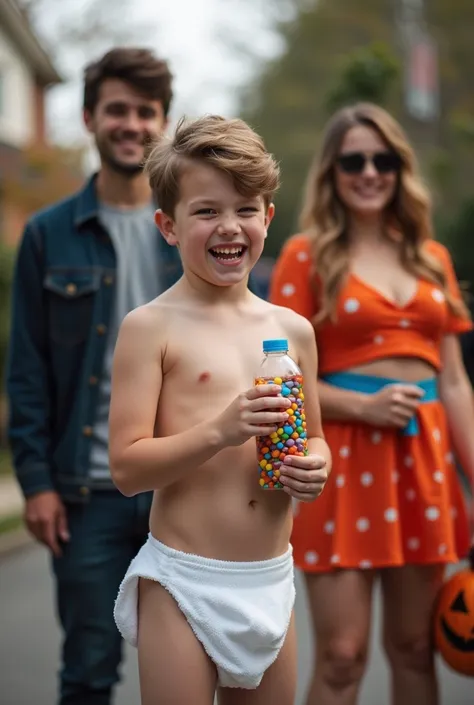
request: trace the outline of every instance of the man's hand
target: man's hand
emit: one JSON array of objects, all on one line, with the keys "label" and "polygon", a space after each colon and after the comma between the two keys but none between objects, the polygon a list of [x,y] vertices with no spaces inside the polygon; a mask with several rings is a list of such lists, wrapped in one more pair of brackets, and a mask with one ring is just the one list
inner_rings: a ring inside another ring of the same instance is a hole
[{"label": "man's hand", "polygon": [[321,455],[312,454],[305,456],[288,455],[280,467],[280,473],[279,481],[284,485],[284,490],[292,497],[301,502],[311,502],[319,496],[323,490],[328,477],[327,464],[325,459]]},{"label": "man's hand", "polygon": [[54,491],[45,491],[31,496],[26,499],[25,512],[25,521],[28,529],[37,540],[47,546],[52,552],[57,557],[61,555],[61,549],[59,541],[67,542],[69,539],[65,507],[58,493]]}]

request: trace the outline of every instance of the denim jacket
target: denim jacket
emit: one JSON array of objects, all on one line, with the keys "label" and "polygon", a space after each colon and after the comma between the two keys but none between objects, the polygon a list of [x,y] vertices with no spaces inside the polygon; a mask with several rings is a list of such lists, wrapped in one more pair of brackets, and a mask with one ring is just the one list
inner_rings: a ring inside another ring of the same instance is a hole
[{"label": "denim jacket", "polygon": [[[57,490],[66,501],[87,501],[91,488],[88,473],[92,434],[116,279],[116,257],[110,237],[98,219],[98,202],[94,175],[79,193],[38,213],[27,223],[17,257],[12,293],[12,323],[7,368],[7,388],[10,410],[8,432],[17,478],[26,497],[45,490]],[[157,230],[156,264],[165,289],[170,286],[183,274],[178,251],[166,243]]]}]

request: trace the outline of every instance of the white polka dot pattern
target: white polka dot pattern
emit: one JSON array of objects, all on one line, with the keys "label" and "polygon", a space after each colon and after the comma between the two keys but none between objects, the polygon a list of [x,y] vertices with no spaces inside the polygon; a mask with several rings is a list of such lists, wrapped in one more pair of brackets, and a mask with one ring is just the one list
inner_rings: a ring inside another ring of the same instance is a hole
[{"label": "white polka dot pattern", "polygon": [[419,549],[420,545],[420,541],[417,537],[413,537],[408,539],[407,544],[408,548],[412,551],[415,551]]},{"label": "white polka dot pattern", "polygon": [[370,487],[373,484],[374,480],[373,474],[369,472],[365,472],[361,475],[360,479],[362,486],[366,487]]},{"label": "white polka dot pattern", "polygon": [[304,559],[305,557],[305,562],[310,565],[315,565],[319,560],[319,556],[316,552],[312,551],[307,551],[305,554]]},{"label": "white polka dot pattern", "polygon": [[332,521],[327,521],[324,526],[324,532],[329,535],[330,535],[334,534],[335,528],[335,522],[331,520]]},{"label": "white polka dot pattern", "polygon": [[281,290],[281,292],[283,296],[288,298],[292,296],[295,292],[296,290],[295,286],[291,283],[286,283],[288,284],[284,284]]},{"label": "white polka dot pattern", "polygon": [[354,313],[358,311],[360,307],[360,302],[355,298],[348,298],[344,303],[344,310],[348,313]]},{"label": "white polka dot pattern", "polygon": [[438,507],[432,506],[433,507],[428,507],[425,511],[425,517],[430,521],[435,521],[439,518],[440,514]]},{"label": "white polka dot pattern", "polygon": [[356,523],[356,527],[359,532],[363,533],[369,530],[370,526],[370,521],[366,517],[362,517],[358,519]]},{"label": "white polka dot pattern", "polygon": [[397,521],[398,517],[398,513],[396,509],[394,508],[389,508],[385,510],[384,515],[384,519],[389,523],[393,523]]}]

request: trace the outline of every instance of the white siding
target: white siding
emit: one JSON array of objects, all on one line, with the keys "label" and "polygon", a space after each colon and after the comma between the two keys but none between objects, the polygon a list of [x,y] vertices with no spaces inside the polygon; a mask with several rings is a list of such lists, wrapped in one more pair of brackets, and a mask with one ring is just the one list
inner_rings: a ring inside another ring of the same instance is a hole
[{"label": "white siding", "polygon": [[0,27],[0,141],[21,148],[32,139],[34,131],[34,98],[33,81],[27,65],[9,38]]}]

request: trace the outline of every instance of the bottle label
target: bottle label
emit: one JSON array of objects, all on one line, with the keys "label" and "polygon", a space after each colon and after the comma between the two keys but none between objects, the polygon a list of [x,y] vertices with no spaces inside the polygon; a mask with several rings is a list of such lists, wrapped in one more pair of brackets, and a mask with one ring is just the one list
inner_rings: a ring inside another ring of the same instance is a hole
[{"label": "bottle label", "polygon": [[308,455],[305,411],[304,406],[303,377],[298,375],[283,377],[260,377],[255,379],[255,385],[268,384],[274,384],[281,385],[281,396],[286,398],[291,402],[291,406],[285,410],[289,415],[288,419],[270,436],[257,436],[257,456],[259,468],[259,484],[264,489],[283,489],[283,485],[279,481],[281,465],[287,455],[303,456]]}]

